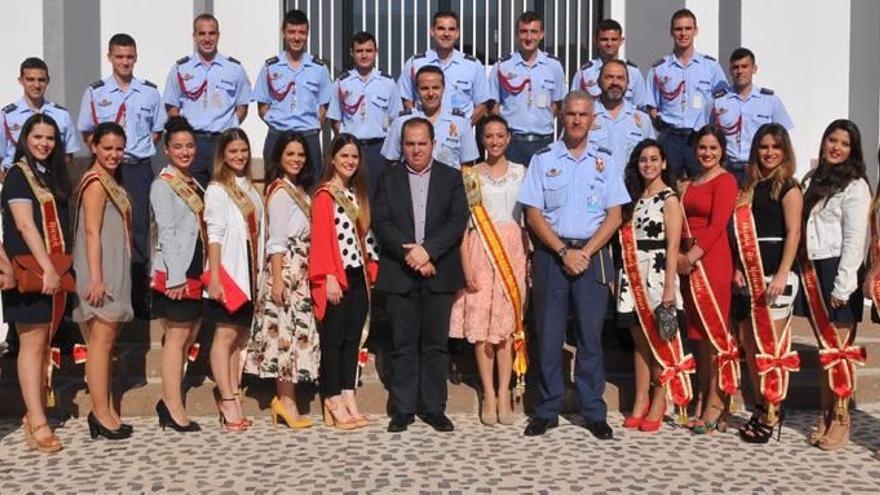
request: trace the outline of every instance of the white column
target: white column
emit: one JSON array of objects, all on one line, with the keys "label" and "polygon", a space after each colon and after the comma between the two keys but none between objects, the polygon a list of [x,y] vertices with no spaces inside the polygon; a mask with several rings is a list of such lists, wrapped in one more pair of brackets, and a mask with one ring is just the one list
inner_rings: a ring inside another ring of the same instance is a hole
[{"label": "white column", "polygon": [[[623,28],[623,33],[625,37],[627,35],[626,16],[626,8],[627,0],[605,0],[605,11],[604,18],[608,18],[613,19],[620,23]],[[593,38],[594,34],[593,25],[585,26],[585,27],[589,32],[584,35],[586,42],[586,37]],[[619,52],[619,57],[626,60],[626,51],[627,45],[625,41]],[[592,56],[592,54],[587,55]]]},{"label": "white column", "polygon": [[22,89],[17,82],[20,64],[25,58],[34,56],[43,58],[43,1],[14,2],[0,2],[0,16],[6,28],[3,44],[5,49],[0,50],[0,66],[4,67],[0,89],[0,107],[5,106],[21,97]]},{"label": "white column", "polygon": [[699,32],[695,42],[697,51],[710,55],[717,58],[719,46],[719,0],[686,0],[685,7],[693,11],[697,18],[697,24]]}]

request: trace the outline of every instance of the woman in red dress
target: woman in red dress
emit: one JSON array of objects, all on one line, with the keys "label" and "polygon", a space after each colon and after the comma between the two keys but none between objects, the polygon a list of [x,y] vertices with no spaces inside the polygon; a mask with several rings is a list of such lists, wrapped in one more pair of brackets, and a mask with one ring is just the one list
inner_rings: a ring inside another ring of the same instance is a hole
[{"label": "woman in red dress", "polygon": [[[697,262],[701,262],[707,276],[709,286],[717,303],[726,331],[730,314],[732,281],[734,272],[733,258],[729,242],[727,228],[733,212],[738,191],[737,182],[733,175],[725,171],[722,165],[726,159],[726,140],[721,130],[710,126],[704,126],[694,136],[694,150],[701,167],[701,173],[685,186],[682,202],[691,236],[695,244],[685,253],[679,254],[679,274],[689,276]],[[686,280],[683,289],[688,337],[698,342],[698,374],[700,378],[700,399],[696,413],[701,418],[692,426],[695,433],[706,433],[719,429],[726,429],[725,416],[726,409],[719,386],[715,358],[717,353],[708,338]]]}]

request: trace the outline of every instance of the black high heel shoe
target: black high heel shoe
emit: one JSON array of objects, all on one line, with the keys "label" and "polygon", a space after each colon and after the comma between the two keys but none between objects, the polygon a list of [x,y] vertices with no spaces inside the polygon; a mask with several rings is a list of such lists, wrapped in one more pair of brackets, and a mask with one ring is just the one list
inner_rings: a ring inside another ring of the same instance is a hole
[{"label": "black high heel shoe", "polygon": [[784,410],[780,410],[778,420],[775,424],[771,425],[764,423],[759,419],[753,423],[750,429],[744,431],[740,431],[740,435],[743,441],[747,443],[758,444],[764,444],[768,443],[774,432],[778,427],[777,442],[781,441],[781,434],[782,428],[786,415]]},{"label": "black high heel shoe", "polygon": [[169,410],[163,400],[160,400],[155,407],[159,422],[159,426],[164,430],[166,426],[178,432],[191,432],[200,431],[201,429],[200,425],[194,421],[190,421],[188,425],[180,425],[174,420]]},{"label": "black high heel shoe", "polygon": [[130,438],[132,434],[132,431],[121,428],[115,430],[111,430],[102,425],[96,418],[93,413],[89,413],[87,420],[91,439],[96,439],[101,436],[109,440],[120,440]]}]

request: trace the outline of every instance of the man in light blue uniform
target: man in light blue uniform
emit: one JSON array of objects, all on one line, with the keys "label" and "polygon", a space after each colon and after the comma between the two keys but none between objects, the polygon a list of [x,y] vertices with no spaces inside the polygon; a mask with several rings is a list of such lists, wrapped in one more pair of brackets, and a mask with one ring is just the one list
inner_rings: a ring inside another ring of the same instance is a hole
[{"label": "man in light blue uniform", "polygon": [[257,76],[252,99],[257,102],[259,115],[269,126],[263,152],[266,176],[275,165],[268,162],[278,136],[284,131],[295,131],[303,134],[307,141],[309,157],[312,162],[312,175],[316,180],[322,171],[322,153],[320,141],[321,128],[325,123],[327,107],[331,100],[332,84],[327,64],[317,57],[306,52],[309,30],[309,22],[305,13],[297,9],[286,12],[281,29],[286,49],[282,53],[267,60]]},{"label": "man in light blue uniform", "polygon": [[417,72],[417,87],[422,110],[412,109],[404,110],[393,122],[382,148],[382,156],[389,161],[399,161],[401,154],[401,131],[405,122],[415,117],[424,117],[433,124],[435,139],[432,154],[435,160],[455,168],[473,162],[480,157],[470,122],[464,115],[455,110],[449,112],[442,105],[444,89],[444,73],[440,68],[433,66],[424,66]]},{"label": "man in light blue uniform", "polygon": [[179,59],[171,68],[167,77],[164,90],[164,101],[169,116],[183,115],[196,131],[196,156],[191,167],[193,177],[205,188],[212,176],[213,161],[219,135],[227,129],[240,126],[246,116],[251,93],[248,78],[239,61],[218,53],[219,22],[212,14],[200,14],[193,21],[193,39],[196,45],[196,53]]},{"label": "man in light blue uniform", "polygon": [[599,79],[602,92],[598,101],[594,102],[595,116],[589,136],[590,141],[598,146],[611,150],[621,168],[621,175],[632,151],[639,142],[647,138],[655,138],[655,133],[649,117],[646,113],[638,109],[630,102],[625,99],[628,72],[626,63],[619,60],[609,60],[602,68]]},{"label": "man in light blue uniform", "polygon": [[531,10],[520,15],[517,22],[517,31],[519,50],[502,59],[493,66],[489,78],[491,98],[498,104],[493,107],[493,112],[506,118],[512,134],[506,154],[507,158],[516,163],[528,165],[533,154],[553,141],[554,122],[559,110],[559,105],[566,92],[564,71],[558,59],[539,49],[544,37],[544,23],[540,15]]},{"label": "man in light blue uniform", "polygon": [[783,103],[772,90],[753,85],[753,78],[757,70],[754,53],[746,48],[738,48],[731,53],[729,70],[733,84],[732,88],[722,88],[713,93],[714,101],[708,108],[709,113],[708,122],[720,126],[727,138],[727,150],[728,162],[725,167],[737,177],[739,184],[743,185],[746,179],[746,170],[753,138],[759,127],[769,123],[778,123],[790,131],[794,125]]},{"label": "man in light blue uniform", "polygon": [[[620,49],[625,40],[622,27],[615,19],[603,19],[599,24],[596,31],[595,43],[600,56],[587,62],[575,73],[570,86],[571,90],[579,89],[598,99],[601,93],[600,80],[600,72],[604,64],[611,60],[618,60]],[[642,74],[636,64],[629,60],[625,61],[628,73],[628,84],[625,95],[625,99],[639,108],[643,108],[650,104],[650,99],[647,94]]]},{"label": "man in light blue uniform", "polygon": [[379,178],[385,166],[385,160],[381,154],[381,149],[393,120],[403,109],[396,82],[390,76],[375,68],[375,62],[378,52],[375,37],[369,32],[359,32],[353,37],[350,52],[356,67],[341,75],[335,82],[327,115],[330,120],[336,133],[344,132],[352,134],[360,140],[365,157],[368,174],[368,185],[371,199],[374,197]]},{"label": "man in light blue uniform", "polygon": [[686,172],[688,176],[695,177],[700,171],[700,166],[689,144],[690,135],[706,124],[706,107],[711,105],[713,92],[727,84],[723,71],[717,61],[712,57],[696,52],[694,48],[694,38],[698,33],[696,17],[690,10],[682,9],[673,14],[671,21],[671,35],[674,41],[673,52],[656,61],[648,73],[646,83],[650,102],[648,111],[659,133],[658,139],[663,146],[669,163],[678,178]]},{"label": "man in light blue uniform", "polygon": [[484,65],[472,56],[464,54],[455,48],[459,38],[459,17],[454,11],[436,11],[432,18],[431,37],[435,47],[426,52],[415,55],[406,61],[398,81],[399,92],[406,108],[414,108],[419,99],[416,84],[416,75],[421,67],[432,65],[442,69],[448,90],[444,92],[443,108],[460,112],[474,124],[480,119],[487,110],[486,105],[491,98]]},{"label": "man in light blue uniform", "polygon": [[140,318],[149,320],[148,266],[150,259],[149,233],[150,219],[149,191],[154,176],[150,160],[156,152],[155,144],[160,137],[166,118],[165,110],[158,90],[153,82],[134,78],[133,71],[137,58],[136,42],[130,35],[119,33],[110,38],[107,58],[114,70],[111,76],[93,83],[84,91],[77,126],[82,134],[85,143],[90,144],[92,135],[97,125],[103,122],[114,122],[125,128],[126,138],[125,156],[120,167],[121,183],[132,199],[132,231],[133,249],[131,258],[132,284],[132,301],[135,314]]},{"label": "man in light blue uniform", "polygon": [[53,118],[58,126],[61,134],[61,144],[64,148],[67,164],[72,163],[72,154],[80,149],[74,125],[66,108],[45,99],[45,92],[50,80],[48,68],[44,61],[35,57],[24,59],[20,66],[20,75],[18,80],[24,91],[23,98],[2,108],[2,130],[3,136],[0,148],[2,155],[2,167],[4,173],[12,165],[20,132],[25,121],[35,113],[43,113]]},{"label": "man in light blue uniform", "polygon": [[558,424],[565,388],[562,360],[562,347],[565,341],[569,310],[573,306],[577,328],[577,349],[575,367],[575,382],[585,426],[598,439],[612,439],[613,432],[607,423],[607,407],[603,398],[605,382],[601,336],[613,272],[612,260],[607,244],[622,222],[621,205],[631,202],[616,160],[610,150],[595,146],[588,138],[593,118],[592,97],[586,92],[576,90],[568,94],[562,104],[563,137],[534,155],[517,199],[526,208],[526,222],[537,241],[533,261],[533,297],[538,345],[540,384],[534,413],[524,433],[528,436],[540,435]]}]

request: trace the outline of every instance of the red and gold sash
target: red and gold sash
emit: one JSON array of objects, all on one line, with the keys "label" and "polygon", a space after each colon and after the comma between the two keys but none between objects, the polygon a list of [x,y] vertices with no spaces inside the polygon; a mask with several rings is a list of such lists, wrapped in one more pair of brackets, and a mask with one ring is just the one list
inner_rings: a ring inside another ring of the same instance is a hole
[{"label": "red and gold sash", "polygon": [[85,173],[80,183],[78,199],[77,213],[82,201],[82,195],[87,186],[97,180],[102,186],[110,199],[124,220],[126,240],[126,249],[130,254],[132,243],[132,207],[130,199],[125,191],[111,175],[101,170],[92,169]]},{"label": "red and gold sash", "polygon": [[767,288],[752,209],[752,193],[748,191],[734,209],[734,226],[740,258],[743,265],[751,306],[751,317],[752,329],[757,347],[757,353],[755,357],[757,372],[760,378],[760,391],[771,411],[778,410],[779,405],[787,396],[790,373],[800,371],[800,360],[797,352],[791,349],[791,328],[792,314],[788,316],[780,335],[776,336],[774,323],[765,294]]},{"label": "red and gold sash", "polygon": [[522,394],[525,388],[525,377],[528,367],[523,318],[524,289],[519,286],[516,279],[514,270],[497,231],[482,202],[479,173],[472,166],[465,166],[462,170],[465,189],[473,223],[487,255],[495,271],[501,279],[507,298],[513,309],[515,327],[513,337],[514,358],[513,369],[517,377],[516,392]]},{"label": "red and gold sash", "polygon": [[[878,233],[878,221],[880,221],[876,205],[872,210],[870,216],[870,225],[871,243],[869,251],[869,266],[873,269],[879,268],[877,266],[880,261],[880,233]],[[880,305],[877,304],[880,302],[880,269],[871,281],[871,290],[869,296],[878,312],[880,314]]]},{"label": "red and gold sash", "polygon": [[256,206],[253,201],[247,193],[233,182],[226,184],[215,181],[216,184],[224,189],[237,207],[246,223],[248,234],[248,255],[251,268],[252,267],[250,279],[251,300],[256,300],[257,294],[257,273],[258,259],[257,254],[260,231],[260,226],[257,214]]},{"label": "red and gold sash", "polygon": [[668,392],[674,404],[678,407],[680,415],[685,411],[693,396],[692,382],[689,375],[696,371],[696,362],[692,354],[684,354],[680,335],[676,334],[670,342],[661,338],[657,329],[653,311],[647,296],[639,267],[637,253],[637,244],[633,227],[631,222],[627,222],[621,226],[619,233],[624,269],[629,281],[633,297],[635,311],[641,324],[640,326],[648,342],[654,357],[662,368],[659,380],[660,385],[670,384]]},{"label": "red and gold sash", "polygon": [[274,193],[283,189],[296,204],[307,218],[311,219],[311,206],[310,201],[307,195],[295,186],[291,184],[286,179],[280,178],[272,182],[268,187],[266,191],[266,202],[268,203]]},{"label": "red and gold sash", "polygon": [[203,216],[204,208],[204,202],[202,198],[195,189],[195,182],[189,182],[185,179],[173,167],[169,167],[158,176],[167,183],[172,190],[191,210],[197,217],[199,228],[199,235],[201,240],[203,253],[203,260],[207,260],[207,238],[206,227]]},{"label": "red and gold sash", "polygon": [[[716,362],[718,369],[719,388],[728,395],[733,395],[739,387],[740,371],[739,354],[738,347],[729,330],[728,323],[725,319],[716,299],[701,261],[697,261],[689,277],[689,284],[691,295],[701,323],[709,340],[717,354]],[[684,219],[684,225],[687,236],[692,237],[686,213]],[[688,186],[684,184],[682,194],[682,202]]]},{"label": "red and gold sash", "polygon": [[368,254],[365,243],[366,235],[359,220],[359,208],[344,193],[340,188],[332,184],[326,182],[320,186],[316,192],[325,191],[329,193],[337,204],[342,207],[349,220],[355,227],[358,240],[357,246],[361,255],[365,283],[367,291],[368,301],[368,311],[363,325],[359,344],[358,363],[358,376],[356,379],[356,384],[359,379],[360,370],[368,363],[368,350],[366,346],[366,342],[369,336],[370,324],[370,307],[371,295],[369,279],[367,270]]}]

